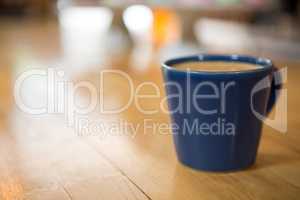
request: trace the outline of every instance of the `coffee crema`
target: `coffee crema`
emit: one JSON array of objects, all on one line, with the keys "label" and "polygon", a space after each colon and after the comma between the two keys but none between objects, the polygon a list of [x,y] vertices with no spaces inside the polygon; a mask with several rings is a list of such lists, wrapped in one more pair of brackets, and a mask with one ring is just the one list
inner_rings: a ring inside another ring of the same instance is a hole
[{"label": "coffee crema", "polygon": [[179,70],[188,71],[186,70],[195,71],[214,72],[232,72],[245,71],[254,70],[262,67],[259,65],[252,64],[248,63],[239,62],[213,61],[189,61],[191,62],[186,62],[175,64],[174,63],[173,67]]}]

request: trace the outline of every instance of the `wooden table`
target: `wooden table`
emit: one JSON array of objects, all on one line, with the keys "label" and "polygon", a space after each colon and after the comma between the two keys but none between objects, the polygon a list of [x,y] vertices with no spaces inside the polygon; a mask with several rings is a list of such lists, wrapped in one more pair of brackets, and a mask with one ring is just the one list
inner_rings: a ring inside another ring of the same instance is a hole
[{"label": "wooden table", "polygon": [[[84,66],[79,73],[68,73],[76,70],[67,62],[63,61],[63,53],[58,26],[55,22],[35,21],[2,20],[0,24],[0,167],[0,200],[31,199],[74,199],[176,199],[180,200],[203,199],[279,199],[300,199],[300,137],[299,133],[300,123],[299,117],[300,109],[299,105],[300,63],[287,61],[275,62],[280,66],[288,65],[288,81],[285,86],[288,92],[288,132],[284,135],[264,125],[263,133],[256,164],[252,167],[244,171],[227,173],[211,173],[193,170],[183,166],[177,162],[172,140],[171,134],[160,134],[152,129],[124,132],[116,130],[111,133],[93,128],[90,132],[75,132],[73,127],[69,126],[63,114],[52,114],[32,115],[21,112],[16,106],[13,96],[14,83],[18,75],[23,71],[36,67],[43,69],[53,66],[65,71],[74,82],[84,80],[97,85],[100,71],[106,69],[120,69],[131,77],[135,87],[146,81],[151,81],[159,85],[159,90],[163,95],[162,81],[159,66],[151,63],[147,69],[139,70],[128,64],[129,53],[122,57],[111,56],[104,69],[101,64],[92,67]],[[159,124],[169,122],[169,116],[162,112],[146,115],[138,111],[134,105],[130,105],[126,110],[118,114],[104,114],[96,110],[84,116],[84,120],[88,119],[93,123],[101,123],[110,127],[115,122],[122,120],[135,125],[142,124],[145,118]],[[104,98],[108,107],[121,105],[129,98],[128,87],[124,80],[112,75],[107,75]],[[41,82],[29,81],[27,86],[23,86],[26,93],[24,98],[36,105],[40,105],[41,93],[45,91]],[[160,98],[149,99],[139,102],[145,108],[155,108],[164,96]],[[79,97],[83,102],[89,98],[87,92],[79,91]],[[141,93],[151,93],[153,90],[145,88]]]}]

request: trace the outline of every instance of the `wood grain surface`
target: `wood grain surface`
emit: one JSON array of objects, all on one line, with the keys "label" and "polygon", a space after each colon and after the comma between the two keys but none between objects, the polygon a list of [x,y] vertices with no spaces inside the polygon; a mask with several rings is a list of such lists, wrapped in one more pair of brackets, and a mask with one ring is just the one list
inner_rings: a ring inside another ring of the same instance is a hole
[{"label": "wood grain surface", "polygon": [[[108,59],[105,64],[95,64],[81,68],[77,68],[64,60],[63,43],[60,38],[60,30],[55,21],[43,21],[1,20],[0,26],[0,200],[26,199],[30,200],[39,199],[59,200],[70,199],[74,200],[81,199],[154,199],[190,200],[241,199],[279,199],[296,200],[300,198],[300,138],[299,131],[300,125],[299,108],[300,63],[295,61],[279,61],[274,58],[277,65],[281,67],[288,66],[288,81],[284,86],[288,92],[288,132],[283,134],[267,126],[263,127],[263,133],[256,164],[245,171],[226,173],[211,173],[194,170],[183,166],[177,161],[173,145],[171,134],[159,134],[156,130],[150,129],[125,132],[116,131],[112,133],[95,129],[90,132],[79,133],[69,126],[63,114],[53,114],[31,115],[21,112],[16,106],[13,96],[14,82],[20,73],[31,68],[45,69],[53,66],[68,73],[81,69],[79,73],[69,73],[70,80],[75,81],[84,80],[96,85],[99,81],[99,74],[102,69],[119,69],[126,73],[133,80],[134,88],[146,81],[154,82],[159,86],[160,98],[146,99],[139,102],[144,108],[155,108],[163,97],[162,79],[159,66],[155,60],[144,70],[139,70],[129,64],[130,51],[118,56],[108,54]],[[169,116],[163,112],[147,115],[139,112],[134,105],[130,105],[126,110],[118,114],[104,114],[97,111],[93,111],[83,118],[95,123],[101,123],[109,127],[113,123],[123,120],[137,126],[147,119],[154,123],[169,123]],[[108,102],[105,106],[116,107],[127,101],[130,96],[128,92],[128,85],[125,80],[113,75],[107,75],[106,80],[104,100]],[[27,93],[24,98],[39,106],[39,93],[45,89],[38,82],[29,83],[24,89]],[[90,97],[82,90],[79,95],[84,103]],[[148,94],[153,92],[153,88],[145,87],[140,93]]]}]

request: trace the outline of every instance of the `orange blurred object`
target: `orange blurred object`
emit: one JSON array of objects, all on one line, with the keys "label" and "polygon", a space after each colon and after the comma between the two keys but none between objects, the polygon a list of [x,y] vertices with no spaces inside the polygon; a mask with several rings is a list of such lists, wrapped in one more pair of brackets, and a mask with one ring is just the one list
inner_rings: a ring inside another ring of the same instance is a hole
[{"label": "orange blurred object", "polygon": [[181,25],[180,20],[175,11],[165,8],[154,8],[153,11],[154,20],[153,23],[153,40],[155,48],[160,48],[160,47],[177,41],[180,40],[181,36]]}]

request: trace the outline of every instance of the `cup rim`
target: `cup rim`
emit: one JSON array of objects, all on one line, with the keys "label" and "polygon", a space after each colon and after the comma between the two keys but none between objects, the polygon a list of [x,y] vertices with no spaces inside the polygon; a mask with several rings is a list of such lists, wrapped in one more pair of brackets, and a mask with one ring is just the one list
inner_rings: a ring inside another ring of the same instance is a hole
[{"label": "cup rim", "polygon": [[[236,54],[196,54],[198,55],[185,56],[173,58],[167,60],[161,64],[162,68],[180,73],[190,73],[194,74],[217,75],[232,75],[237,74],[235,75],[244,74],[251,74],[264,71],[270,70],[273,68],[273,64],[271,60],[266,58],[251,56],[242,55]],[[234,62],[238,62],[258,65],[262,66],[255,69],[248,70],[234,71],[205,71],[185,70],[181,70],[177,69],[171,65],[187,62],[189,61],[215,61]]]}]

